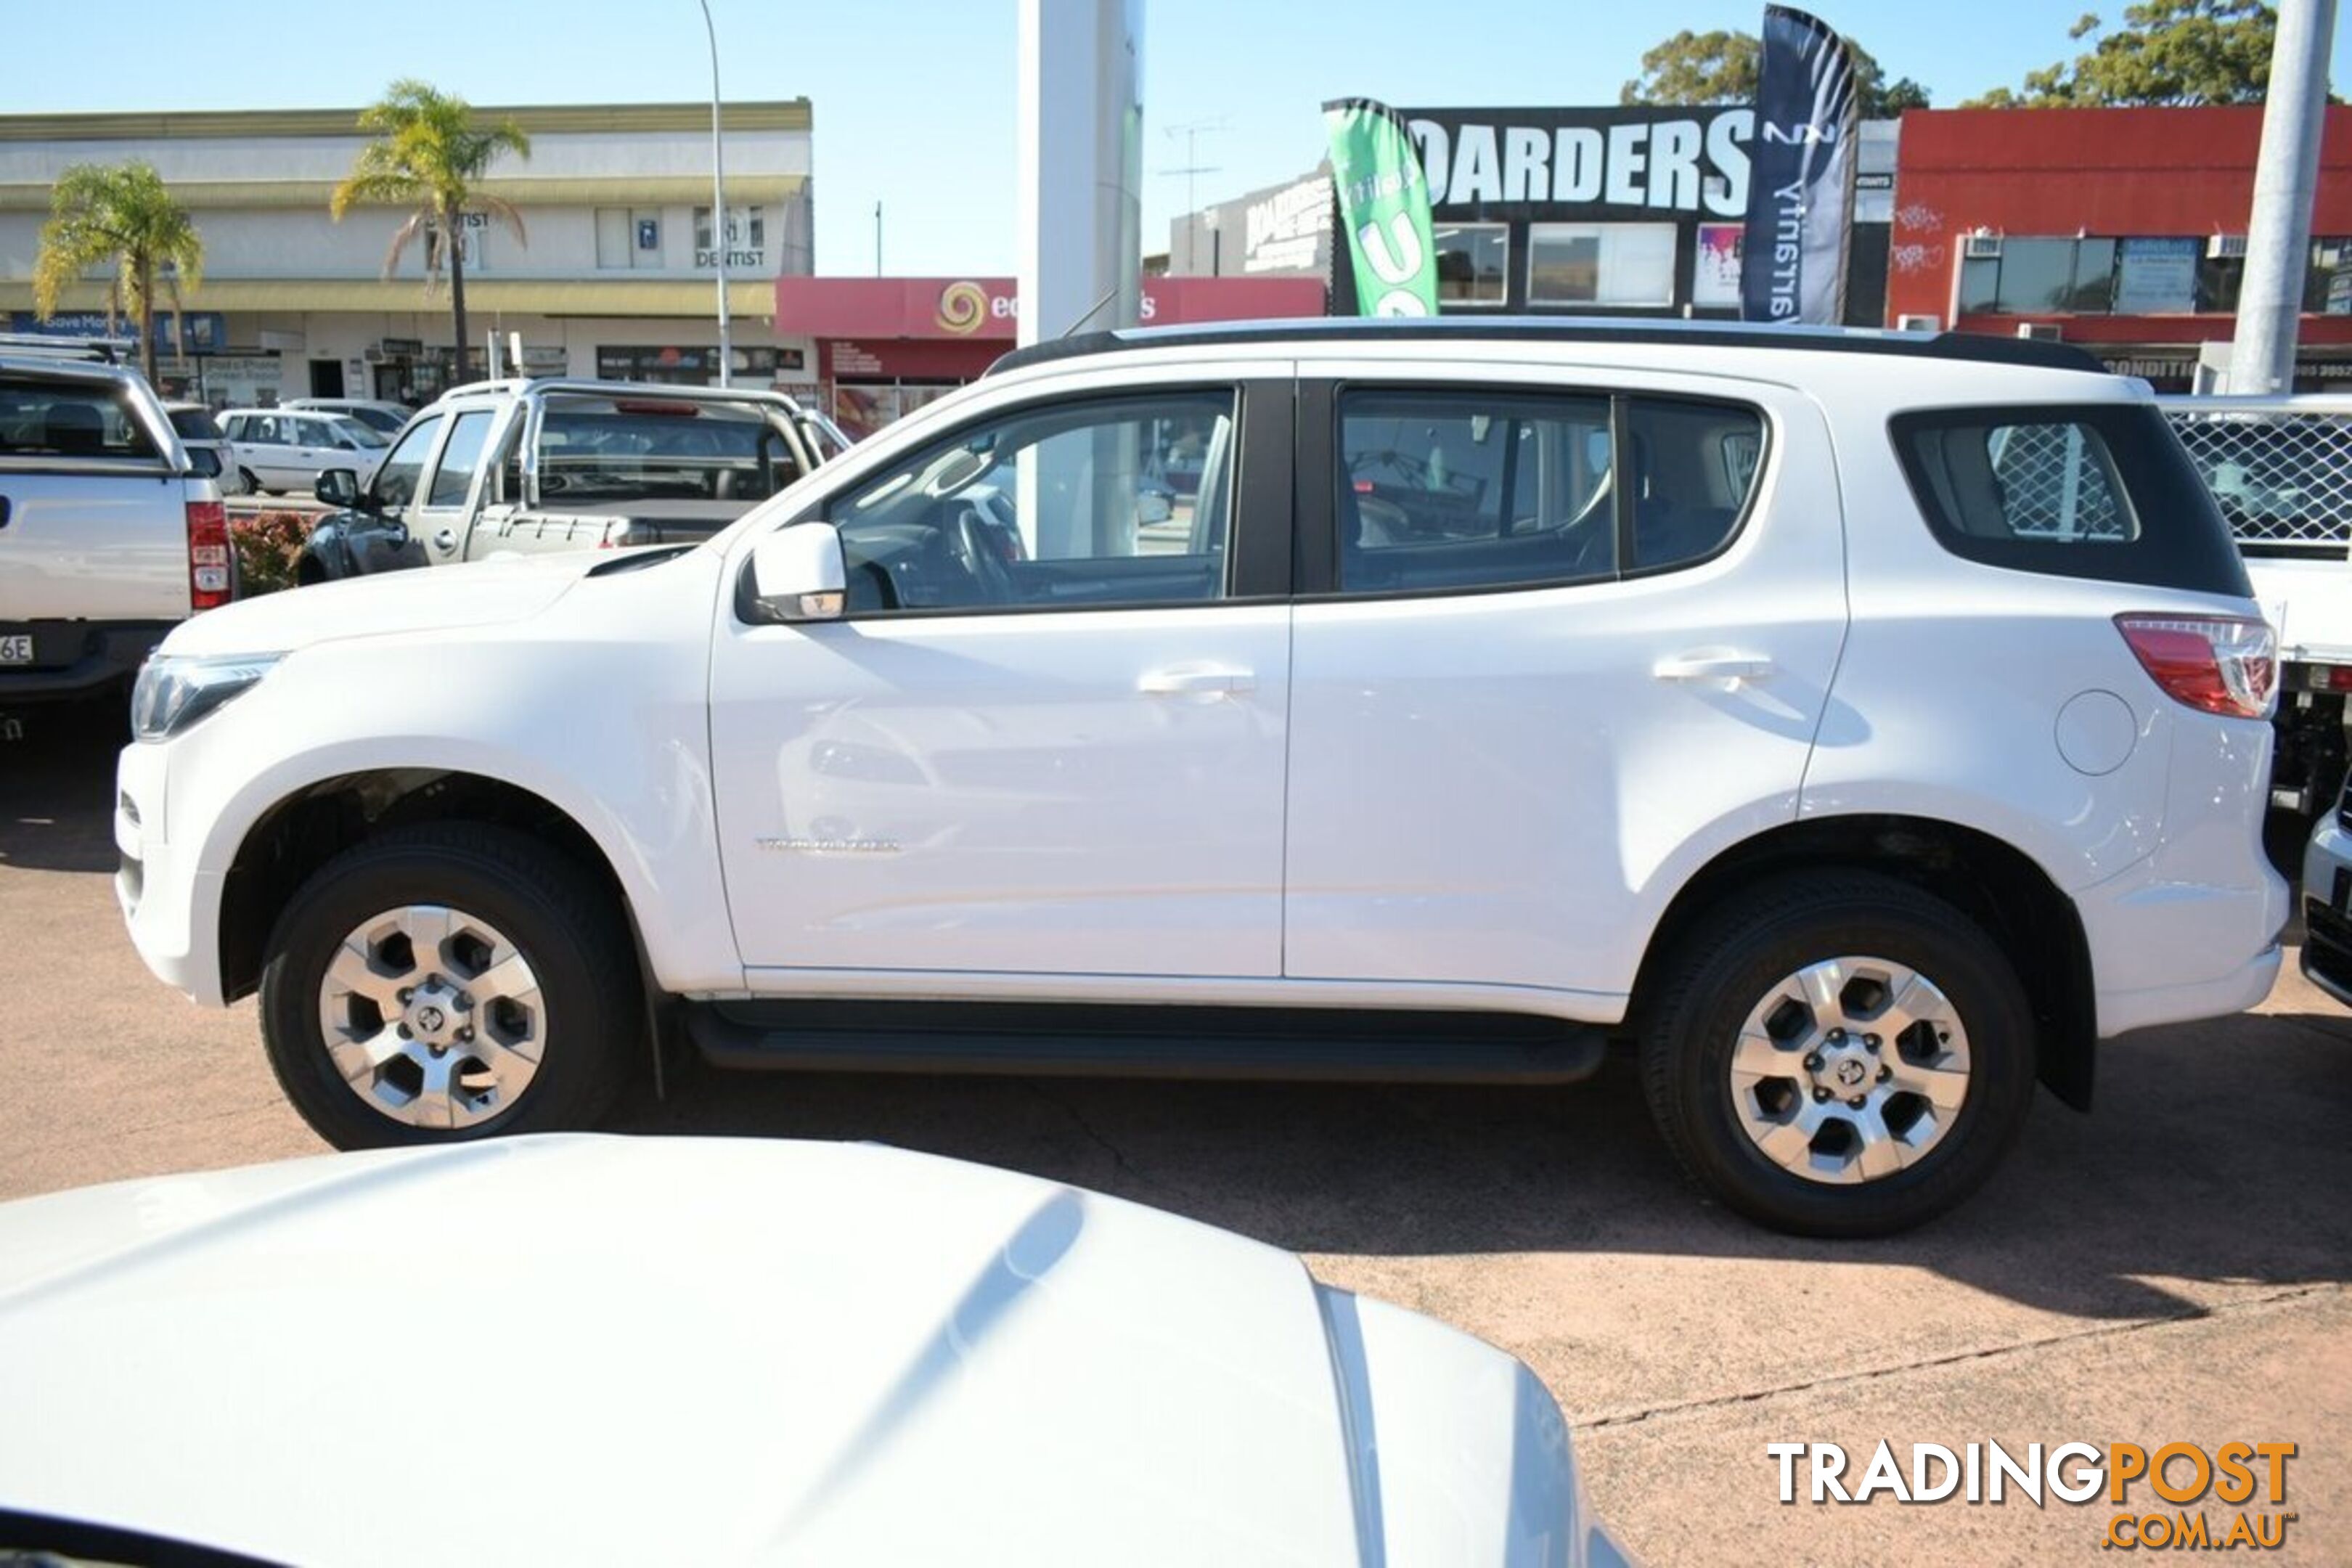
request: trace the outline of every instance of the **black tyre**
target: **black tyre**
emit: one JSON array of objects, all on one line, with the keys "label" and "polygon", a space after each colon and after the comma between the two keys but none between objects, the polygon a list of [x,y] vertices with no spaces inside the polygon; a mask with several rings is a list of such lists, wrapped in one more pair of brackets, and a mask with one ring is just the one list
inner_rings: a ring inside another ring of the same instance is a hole
[{"label": "black tyre", "polygon": [[2020,1131],[2035,1085],[2032,1014],[2011,963],[1979,926],[1946,902],[1891,878],[1857,871],[1780,878],[1727,901],[1680,945],[1645,1015],[1641,1048],[1644,1090],[1664,1137],[1689,1174],[1730,1208],[1771,1228],[1823,1238],[1880,1236],[1915,1226],[1961,1202],[1985,1181]]},{"label": "black tyre", "polygon": [[282,1089],[310,1127],[341,1150],[436,1142],[592,1126],[625,1082],[644,1033],[638,970],[621,911],[595,879],[536,840],[507,830],[471,824],[429,824],[388,834],[346,851],[316,872],[284,908],[268,942],[259,1005],[268,1056]]}]

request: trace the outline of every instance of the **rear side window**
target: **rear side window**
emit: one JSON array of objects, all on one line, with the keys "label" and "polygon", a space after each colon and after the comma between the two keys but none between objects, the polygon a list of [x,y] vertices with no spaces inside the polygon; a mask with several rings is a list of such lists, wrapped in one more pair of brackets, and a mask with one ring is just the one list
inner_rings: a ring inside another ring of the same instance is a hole
[{"label": "rear side window", "polygon": [[1435,593],[1571,584],[1670,568],[1711,557],[1730,540],[1754,487],[1763,450],[1763,416],[1751,406],[1643,395],[1521,394],[1497,391],[1363,389],[1343,392],[1339,400],[1338,505],[1339,589],[1347,593]]},{"label": "rear side window", "polygon": [[33,457],[153,458],[159,455],[153,442],[116,388],[111,384],[16,375],[0,375],[0,454]]},{"label": "rear side window", "polygon": [[2161,416],[2150,405],[2089,405],[1937,410],[1898,416],[1890,425],[1898,456],[1929,529],[1948,550],[1963,558],[2006,569],[2244,596],[2251,592],[2242,562],[2210,493]]}]

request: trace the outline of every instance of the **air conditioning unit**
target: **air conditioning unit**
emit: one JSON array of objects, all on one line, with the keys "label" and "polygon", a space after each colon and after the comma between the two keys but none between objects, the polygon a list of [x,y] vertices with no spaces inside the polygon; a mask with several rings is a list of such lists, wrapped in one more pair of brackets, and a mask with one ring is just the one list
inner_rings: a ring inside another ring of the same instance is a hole
[{"label": "air conditioning unit", "polygon": [[1902,314],[1897,317],[1895,326],[1897,331],[1933,333],[1941,331],[1941,321],[1938,316],[1927,314]]},{"label": "air conditioning unit", "polygon": [[1998,259],[2002,256],[2003,237],[1997,233],[1979,231],[1965,235],[1963,242],[1963,257],[1968,259]]},{"label": "air conditioning unit", "polygon": [[2210,237],[2206,253],[2209,258],[2221,259],[2243,259],[2247,252],[2247,236],[2217,234]]},{"label": "air conditioning unit", "polygon": [[2017,326],[2016,334],[2019,338],[2035,341],[2056,342],[2062,339],[2062,329],[2055,323],[2021,322]]}]

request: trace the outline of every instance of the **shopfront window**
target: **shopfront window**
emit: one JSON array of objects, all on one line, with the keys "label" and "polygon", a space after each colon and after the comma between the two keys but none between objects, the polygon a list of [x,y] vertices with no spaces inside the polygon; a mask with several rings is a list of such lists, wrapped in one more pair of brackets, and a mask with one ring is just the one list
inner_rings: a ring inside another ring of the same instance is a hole
[{"label": "shopfront window", "polygon": [[[1962,263],[1959,307],[1961,313],[2111,313],[2139,315],[2233,312],[2238,309],[2244,268],[2243,257],[2213,252],[2229,248],[2207,237],[2007,237],[1998,257],[1970,258]],[[2352,314],[2352,238],[2323,237],[2313,242],[2301,309],[2306,312]]]},{"label": "shopfront window", "polygon": [[1438,224],[1433,230],[1436,255],[1438,296],[1442,303],[1464,305],[1500,305],[1506,302],[1507,286],[1508,226],[1500,224]]},{"label": "shopfront window", "polygon": [[1963,262],[1960,307],[1962,313],[2105,313],[2113,308],[2117,243],[2113,238],[2011,237],[2003,238],[2000,256],[1973,258]]},{"label": "shopfront window", "polygon": [[1676,232],[1673,224],[1530,224],[1528,300],[1531,305],[1667,306],[1674,302]]}]

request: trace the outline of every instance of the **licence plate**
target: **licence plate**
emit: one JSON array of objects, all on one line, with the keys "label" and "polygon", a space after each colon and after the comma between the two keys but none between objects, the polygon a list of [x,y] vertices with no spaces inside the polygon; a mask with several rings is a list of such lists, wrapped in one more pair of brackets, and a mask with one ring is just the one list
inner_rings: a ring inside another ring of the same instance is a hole
[{"label": "licence plate", "polygon": [[0,635],[0,665],[29,665],[34,662],[34,643],[31,634]]}]

